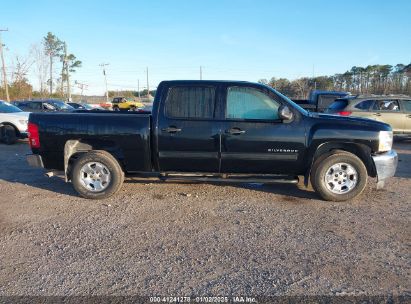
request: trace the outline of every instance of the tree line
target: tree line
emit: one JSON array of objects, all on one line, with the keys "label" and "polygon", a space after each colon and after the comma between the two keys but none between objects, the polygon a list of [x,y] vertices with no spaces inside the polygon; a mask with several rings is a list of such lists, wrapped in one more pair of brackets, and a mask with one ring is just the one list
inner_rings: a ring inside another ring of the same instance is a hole
[{"label": "tree line", "polygon": [[[8,83],[9,95],[11,100],[35,97],[46,97],[69,98],[71,94],[71,88],[70,75],[80,68],[83,63],[73,54],[67,52],[67,43],[49,31],[46,36],[42,38],[41,42],[31,46],[28,53],[24,56],[20,55],[14,55],[11,60],[11,64],[8,75],[9,80]],[[29,70],[33,71],[37,81],[38,90],[33,90],[33,86],[28,79]],[[5,88],[1,85],[0,92],[0,99],[6,99]]]},{"label": "tree line", "polygon": [[264,79],[258,81],[272,87],[284,94],[292,98],[299,99],[304,99],[308,97],[310,91],[315,89],[322,90],[332,90],[349,92],[353,94],[400,94],[411,95],[411,63],[407,65],[399,64],[394,66],[390,65],[369,65],[366,67],[359,67],[355,66],[344,73],[331,76],[304,77],[293,80],[289,80],[285,78],[278,78],[272,77],[270,80]]}]

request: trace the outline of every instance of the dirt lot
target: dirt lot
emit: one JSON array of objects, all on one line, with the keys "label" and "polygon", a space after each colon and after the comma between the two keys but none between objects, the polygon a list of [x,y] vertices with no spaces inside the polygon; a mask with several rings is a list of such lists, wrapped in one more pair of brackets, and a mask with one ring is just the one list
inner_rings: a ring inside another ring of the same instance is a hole
[{"label": "dirt lot", "polygon": [[207,295],[292,295],[311,294],[386,295],[411,294],[410,260],[411,162],[411,141],[395,145],[401,159],[397,176],[390,180],[385,190],[377,191],[371,180],[364,194],[354,201],[341,203],[323,202],[312,192],[290,185],[242,185],[178,184],[128,180],[119,194],[110,199],[99,201],[86,200],[78,197],[70,185],[56,177],[49,179],[44,177],[41,170],[28,168],[23,157],[29,150],[25,142],[12,146],[0,145],[0,295]]}]

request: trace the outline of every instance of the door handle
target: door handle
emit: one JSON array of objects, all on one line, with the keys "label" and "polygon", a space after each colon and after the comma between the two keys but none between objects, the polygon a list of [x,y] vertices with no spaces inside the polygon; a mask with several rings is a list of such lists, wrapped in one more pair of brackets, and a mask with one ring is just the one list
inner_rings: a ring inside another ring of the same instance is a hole
[{"label": "door handle", "polygon": [[165,132],[172,133],[176,133],[182,131],[182,129],[181,128],[173,127],[175,126],[171,126],[167,128],[163,128],[162,131]]},{"label": "door handle", "polygon": [[238,135],[243,134],[247,131],[243,130],[242,130],[238,128],[232,128],[227,130],[226,129],[226,133],[228,133],[232,135]]},{"label": "door handle", "polygon": [[372,115],[376,116],[381,116],[381,114],[379,113],[376,113]]}]

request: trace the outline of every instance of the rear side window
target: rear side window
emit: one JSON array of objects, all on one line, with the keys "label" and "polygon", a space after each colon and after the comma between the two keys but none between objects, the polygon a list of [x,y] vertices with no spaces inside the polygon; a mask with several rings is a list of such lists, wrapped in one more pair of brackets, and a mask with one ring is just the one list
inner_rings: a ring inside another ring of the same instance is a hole
[{"label": "rear side window", "polygon": [[338,100],[334,101],[330,106],[329,109],[334,110],[341,110],[345,108],[348,104],[348,100]]},{"label": "rear side window", "polygon": [[411,100],[403,100],[402,103],[403,101],[404,110],[407,112],[411,112]]},{"label": "rear side window", "polygon": [[39,102],[31,102],[33,103],[29,103],[28,106],[30,108],[34,110],[41,110],[42,108],[42,104]]},{"label": "rear side window", "polygon": [[212,119],[214,114],[215,100],[215,87],[210,87],[179,86],[177,87],[173,87],[169,89],[165,108],[167,117],[180,118]]},{"label": "rear side window", "polygon": [[373,105],[374,101],[372,100],[365,100],[361,102],[360,102],[354,106],[356,107],[354,108],[361,110],[366,110],[371,109],[369,108]]},{"label": "rear side window", "polygon": [[399,111],[399,107],[398,102],[397,100],[376,100],[373,107],[373,110],[380,111]]},{"label": "rear side window", "polygon": [[340,97],[341,96],[335,95],[320,95],[318,98],[318,102],[317,106],[322,108],[326,108],[336,100],[336,99]]}]

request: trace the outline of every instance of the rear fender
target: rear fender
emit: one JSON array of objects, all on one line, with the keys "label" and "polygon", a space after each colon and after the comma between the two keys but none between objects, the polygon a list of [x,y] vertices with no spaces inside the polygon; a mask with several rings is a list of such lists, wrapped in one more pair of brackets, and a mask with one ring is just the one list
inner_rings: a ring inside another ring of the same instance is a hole
[{"label": "rear fender", "polygon": [[91,143],[78,140],[69,140],[65,143],[64,152],[64,168],[65,178],[66,182],[70,180],[70,172],[72,160],[78,156],[84,153],[95,150],[102,150],[112,154],[114,158],[116,158],[120,165],[120,166],[124,167],[122,161],[121,161],[124,157],[119,148],[115,146],[111,147],[104,147],[95,143]]}]

